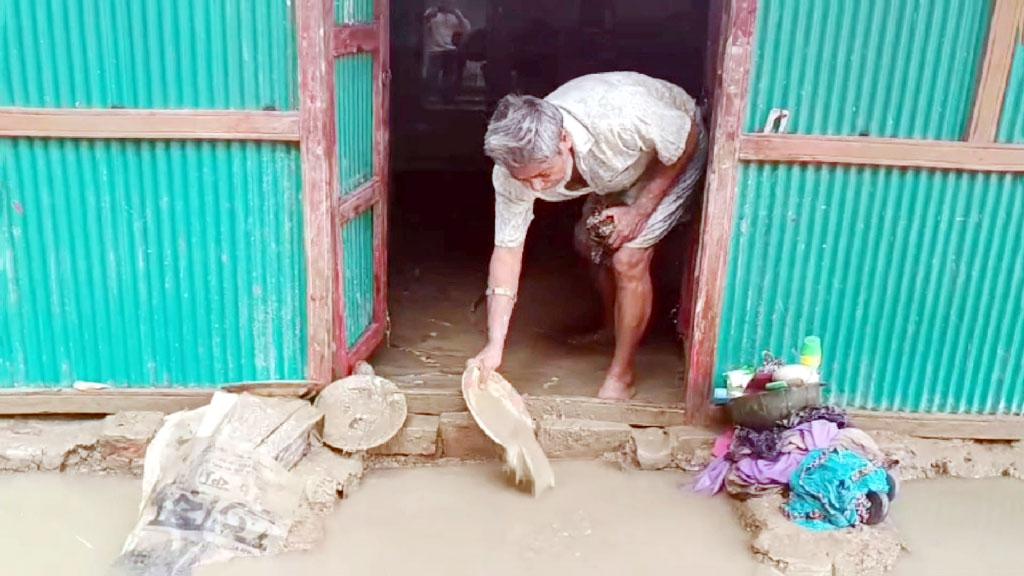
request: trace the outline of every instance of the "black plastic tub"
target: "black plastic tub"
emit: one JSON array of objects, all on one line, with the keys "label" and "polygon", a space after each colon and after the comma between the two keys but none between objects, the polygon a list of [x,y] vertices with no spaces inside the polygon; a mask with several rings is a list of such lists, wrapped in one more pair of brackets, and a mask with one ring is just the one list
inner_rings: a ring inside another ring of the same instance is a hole
[{"label": "black plastic tub", "polygon": [[772,390],[734,398],[727,405],[727,410],[734,424],[757,430],[766,430],[803,408],[822,405],[822,382],[788,387],[780,390]]}]

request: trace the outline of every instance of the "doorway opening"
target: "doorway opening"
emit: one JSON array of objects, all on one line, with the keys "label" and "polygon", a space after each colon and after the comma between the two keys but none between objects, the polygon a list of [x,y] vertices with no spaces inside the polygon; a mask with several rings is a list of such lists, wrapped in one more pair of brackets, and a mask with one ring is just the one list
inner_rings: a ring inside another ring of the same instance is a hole
[{"label": "doorway opening", "polygon": [[[454,0],[454,4],[472,27],[457,39],[457,60],[430,64],[424,56],[424,17],[440,0],[406,0],[391,7],[392,71],[390,243],[389,247],[391,334],[373,360],[380,373],[404,386],[457,387],[465,362],[486,343],[486,305],[471,311],[483,293],[493,240],[493,190],[490,180],[491,163],[481,150],[490,109],[500,97],[513,91],[542,97],[573,77],[604,71],[631,70],[672,81],[702,103],[705,95],[705,67],[708,33],[708,0]],[[600,302],[586,265],[573,250],[572,231],[582,209],[582,200],[561,203],[537,202],[527,242],[517,307],[510,330],[501,372],[522,392],[533,395],[595,396],[613,352],[611,343],[572,344],[574,336],[598,327],[601,317]],[[687,219],[657,246],[652,272],[656,300],[649,330],[637,358],[637,401],[682,403],[682,349],[678,325],[681,286],[696,236],[693,232],[702,194],[694,193]]]}]

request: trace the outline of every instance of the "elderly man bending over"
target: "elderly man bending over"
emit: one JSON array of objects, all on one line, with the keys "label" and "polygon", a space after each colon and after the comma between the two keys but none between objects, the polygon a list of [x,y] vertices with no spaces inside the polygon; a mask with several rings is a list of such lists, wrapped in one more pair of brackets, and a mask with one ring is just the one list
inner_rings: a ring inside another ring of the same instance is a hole
[{"label": "elderly man bending over", "polygon": [[[703,171],[706,155],[706,134],[693,99],[684,90],[672,84],[637,73],[617,72],[591,75],[572,80],[543,99],[509,95],[498,104],[485,136],[485,153],[494,160],[493,180],[496,196],[495,246],[490,263],[488,294],[488,344],[473,360],[486,372],[499,368],[518,287],[524,244],[536,200],[563,201],[588,195],[584,218],[597,206],[610,206],[599,213],[613,221],[607,245],[610,256],[598,272],[598,284],[606,309],[606,321],[614,325],[615,352],[598,397],[625,400],[633,396],[635,353],[649,321],[652,305],[651,261],[654,247],[681,218],[685,202]],[[588,242],[577,241],[577,247],[590,257]]]}]

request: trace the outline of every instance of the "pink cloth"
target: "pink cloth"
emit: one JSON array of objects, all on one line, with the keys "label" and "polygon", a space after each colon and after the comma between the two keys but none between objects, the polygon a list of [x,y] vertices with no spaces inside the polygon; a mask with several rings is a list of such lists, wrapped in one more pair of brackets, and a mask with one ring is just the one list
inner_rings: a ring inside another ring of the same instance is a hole
[{"label": "pink cloth", "polygon": [[717,458],[725,456],[728,452],[735,436],[735,428],[731,428],[717,437],[714,443],[712,451],[712,455]]}]

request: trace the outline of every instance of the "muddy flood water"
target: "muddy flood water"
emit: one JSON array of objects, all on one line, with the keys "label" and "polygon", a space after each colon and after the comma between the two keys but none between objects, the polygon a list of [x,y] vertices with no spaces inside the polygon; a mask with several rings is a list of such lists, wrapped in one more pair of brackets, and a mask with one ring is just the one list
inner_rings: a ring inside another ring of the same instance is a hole
[{"label": "muddy flood water", "polygon": [[[558,487],[536,501],[506,488],[495,465],[371,471],[353,496],[341,503],[327,525],[327,542],[316,552],[209,567],[201,576],[322,575],[496,575],[695,574],[762,576],[770,573],[749,556],[747,538],[735,521],[726,498],[705,499],[677,489],[686,477],[672,472],[623,472],[602,463],[557,462]],[[138,483],[127,479],[24,474],[0,477],[0,574],[102,576],[135,521]],[[1022,573],[1017,551],[1024,534],[1024,483],[1011,480],[939,480],[906,484],[892,519],[911,547],[894,572],[897,576],[982,574],[1005,575]]]}]

